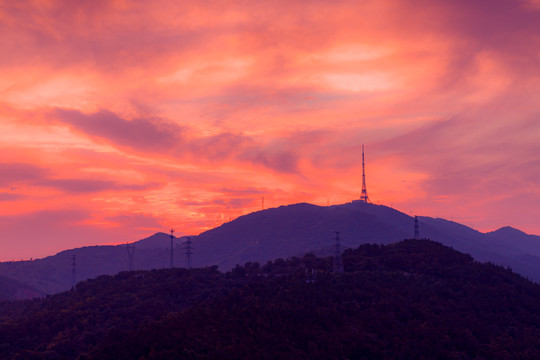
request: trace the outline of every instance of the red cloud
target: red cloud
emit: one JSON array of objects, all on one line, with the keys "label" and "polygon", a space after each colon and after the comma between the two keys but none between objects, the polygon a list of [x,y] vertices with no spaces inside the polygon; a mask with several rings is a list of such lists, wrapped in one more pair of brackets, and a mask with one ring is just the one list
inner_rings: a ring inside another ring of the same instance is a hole
[{"label": "red cloud", "polygon": [[455,1],[290,1],[228,2],[219,0],[182,2],[153,2],[59,1],[37,2],[3,2],[0,6],[0,40],[4,47],[0,61],[0,155],[0,198],[3,216],[41,213],[34,219],[42,225],[45,209],[70,218],[61,210],[80,207],[85,226],[105,236],[104,224],[125,223],[120,217],[139,213],[194,234],[243,213],[258,209],[261,195],[267,207],[303,201],[321,204],[343,202],[358,197],[361,184],[361,145],[365,143],[370,198],[427,215],[452,217],[458,212],[484,230],[508,224],[538,233],[538,144],[539,132],[537,95],[540,89],[537,45],[540,39],[539,8],[526,1],[503,0]]}]

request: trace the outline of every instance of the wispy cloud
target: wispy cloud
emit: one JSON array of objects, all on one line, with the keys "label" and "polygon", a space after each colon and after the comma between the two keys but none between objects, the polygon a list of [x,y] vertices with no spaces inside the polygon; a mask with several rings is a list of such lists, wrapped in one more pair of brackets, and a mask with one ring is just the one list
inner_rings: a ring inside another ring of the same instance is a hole
[{"label": "wispy cloud", "polygon": [[226,2],[218,0],[173,3],[159,0],[154,2],[60,1],[37,2],[21,1],[0,3],[0,41],[4,46],[0,62],[0,200],[5,205],[0,211],[13,224],[54,214],[58,228],[46,228],[66,240],[75,227],[61,222],[66,207],[77,208],[88,231],[105,236],[114,224],[133,224],[132,216],[148,217],[148,227],[173,225],[194,234],[261,206],[260,197],[265,196],[267,207],[302,201],[321,204],[347,201],[358,197],[361,184],[361,145],[366,144],[369,195],[371,199],[427,215],[476,219],[471,224],[485,231],[508,224],[538,234],[538,141],[540,134],[538,118],[540,11],[536,0],[428,1],[290,1]]},{"label": "wispy cloud", "polygon": [[129,121],[120,117],[111,111],[104,110],[91,114],[87,115],[75,110],[56,109],[51,116],[68,125],[76,130],[92,137],[103,139],[120,146],[128,146],[139,151],[154,151],[165,152],[169,149],[176,147],[181,140],[182,129],[175,124],[158,119],[146,118],[136,118]]}]

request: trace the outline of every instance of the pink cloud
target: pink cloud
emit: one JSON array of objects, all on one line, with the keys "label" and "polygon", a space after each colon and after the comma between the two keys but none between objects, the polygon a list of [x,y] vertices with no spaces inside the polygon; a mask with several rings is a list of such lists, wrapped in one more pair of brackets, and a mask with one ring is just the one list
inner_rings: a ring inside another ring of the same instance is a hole
[{"label": "pink cloud", "polygon": [[5,192],[0,192],[0,202],[14,201],[22,199],[24,196],[20,194]]},{"label": "pink cloud", "polygon": [[536,95],[540,89],[537,47],[540,37],[539,9],[524,1],[383,1],[379,2],[337,1],[267,1],[236,3],[213,0],[202,2],[13,2],[0,4],[0,39],[4,49],[0,64],[0,155],[0,199],[5,205],[1,216],[26,216],[40,223],[53,212],[57,218],[47,230],[61,237],[60,228],[74,229],[76,222],[60,222],[66,207],[80,207],[80,220],[88,231],[108,237],[105,224],[128,224],[127,216],[148,216],[150,227],[172,225],[194,234],[246,212],[260,209],[260,196],[265,196],[267,207],[303,201],[321,204],[343,202],[358,197],[361,184],[361,145],[365,143],[370,198],[423,214],[462,217],[487,230],[507,224],[540,233],[532,218],[538,217],[538,141],[540,135]]},{"label": "pink cloud", "polygon": [[90,136],[105,139],[121,146],[128,146],[135,149],[143,151],[158,151],[165,152],[172,147],[176,147],[176,143],[180,142],[182,137],[181,133],[182,129],[175,124],[158,119],[152,119],[138,118],[128,121],[107,110],[102,110],[93,114],[87,115],[75,110],[56,109],[53,114],[54,117],[80,131]]},{"label": "pink cloud", "polygon": [[107,223],[96,226],[91,214],[84,209],[71,209],[51,211],[40,211],[21,215],[3,216],[0,222],[0,229],[5,239],[11,239],[2,243],[4,250],[2,260],[17,259],[27,259],[31,257],[44,257],[66,249],[83,246],[89,244],[115,244],[129,242],[142,237],[150,231],[157,230],[162,227],[156,219],[146,215],[125,215],[102,219]]},{"label": "pink cloud", "polygon": [[19,163],[0,163],[0,186],[5,187],[9,187],[16,186],[21,183],[27,183],[42,178],[47,172],[46,170],[40,167],[29,164]]},{"label": "pink cloud", "polygon": [[65,193],[87,193],[102,192],[106,191],[110,192],[112,191],[116,192],[123,191],[143,191],[158,187],[161,185],[156,182],[141,184],[135,184],[117,183],[113,181],[82,179],[46,179],[35,183],[38,186],[50,187],[61,191]]},{"label": "pink cloud", "polygon": [[259,165],[281,172],[294,172],[296,168],[296,157],[289,144],[287,149],[283,148],[284,144],[259,144],[251,138],[243,135],[228,133],[221,133],[209,136],[188,138],[183,134],[184,130],[174,123],[160,119],[148,119],[138,118],[131,120],[124,119],[109,111],[103,110],[93,114],[87,115],[75,110],[56,109],[53,114],[54,118],[72,127],[83,134],[120,147],[126,146],[139,153],[148,151],[157,152],[165,156],[171,155],[184,157],[186,153],[198,159],[213,162],[229,159],[234,159]]}]

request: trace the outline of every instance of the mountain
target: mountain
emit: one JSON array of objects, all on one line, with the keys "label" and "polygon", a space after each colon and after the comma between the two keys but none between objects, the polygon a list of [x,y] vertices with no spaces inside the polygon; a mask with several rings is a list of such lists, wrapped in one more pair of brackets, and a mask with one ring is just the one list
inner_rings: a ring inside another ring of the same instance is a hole
[{"label": "mountain", "polygon": [[390,245],[365,244],[343,252],[344,273],[332,274],[333,257],[320,257],[310,254],[285,260],[277,259],[262,265],[251,262],[222,274],[216,267],[187,270],[181,269],[123,272],[114,276],[104,276],[78,283],[75,290],[31,301],[0,303],[0,359],[77,359],[81,360],[166,359],[534,359],[540,358],[540,347],[536,346],[540,333],[540,286],[503,267],[476,262],[471,256],[456,251],[436,242],[425,240],[406,240]]},{"label": "mountain", "polygon": [[[319,206],[303,203],[267,209],[242,216],[192,238],[194,245],[192,264],[197,267],[216,265],[222,270],[227,271],[236,265],[251,261],[263,263],[276,258],[286,258],[310,252],[319,255],[333,255],[335,231],[339,231],[344,248],[353,248],[365,243],[388,244],[413,236],[414,221],[412,217],[386,206],[354,201],[343,205]],[[540,237],[526,234],[511,228],[504,228],[485,234],[458,223],[439,218],[419,217],[420,236],[434,240],[471,255],[478,261],[488,261],[510,267],[519,273],[540,282]],[[94,246],[68,250],[47,258],[30,261],[0,263],[0,274],[24,283],[47,295],[72,288],[72,255],[76,255],[76,277],[78,281],[104,274],[113,274],[130,269],[126,245],[111,246]],[[150,237],[136,242],[133,269],[165,268],[170,266],[170,236],[163,233],[158,233]],[[184,266],[185,262],[181,245],[185,238],[174,238],[174,266]]]},{"label": "mountain", "polygon": [[[63,251],[53,256],[28,261],[0,262],[0,275],[19,281],[35,289],[39,294],[51,294],[70,289],[73,285],[73,256],[75,256],[75,278],[76,282],[106,274],[111,275],[122,271],[129,270],[130,265],[126,245],[91,246]],[[170,236],[163,233],[159,233],[136,242],[133,269],[147,269],[164,268],[170,266]],[[183,260],[179,243],[183,241],[183,238],[174,238],[174,263],[178,266]],[[35,293],[28,293],[29,297],[33,297]]]},{"label": "mountain", "polygon": [[262,262],[280,257],[284,258],[309,252],[331,254],[334,242],[335,231],[339,231],[341,237],[347,246],[355,246],[367,242],[385,244],[402,240],[411,233],[402,226],[406,221],[411,229],[412,224],[408,216],[387,207],[384,216],[366,210],[377,209],[376,205],[366,204],[358,202],[328,207],[324,207],[303,203],[264,210],[245,215],[201,234],[194,239],[195,245],[194,263],[202,265],[215,264],[225,270],[248,261],[257,261]]},{"label": "mountain", "polygon": [[[346,204],[323,207],[304,203],[263,210],[245,215],[199,235],[194,241],[195,245],[194,264],[201,265],[217,264],[222,269],[227,270],[235,265],[250,261],[264,262],[273,258],[281,257],[285,258],[309,251],[319,254],[333,254],[334,234],[338,230],[344,247],[355,247],[364,243],[386,244],[396,242],[412,236],[414,231],[414,221],[412,217],[386,206],[354,201]],[[434,240],[471,255],[479,261],[489,261],[510,267],[525,276],[540,282],[540,237],[526,234],[510,228],[504,228],[493,233],[485,234],[458,223],[438,218],[419,217],[420,236]]]},{"label": "mountain", "polygon": [[4,276],[0,276],[0,301],[9,300],[15,300],[32,298],[44,296],[45,294],[34,288],[28,285],[21,282]]}]

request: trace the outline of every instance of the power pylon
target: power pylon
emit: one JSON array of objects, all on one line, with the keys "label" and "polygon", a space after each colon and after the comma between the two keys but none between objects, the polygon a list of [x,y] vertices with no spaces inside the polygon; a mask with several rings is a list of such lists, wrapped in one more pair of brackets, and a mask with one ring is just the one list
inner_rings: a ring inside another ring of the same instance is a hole
[{"label": "power pylon", "polygon": [[414,221],[414,237],[415,239],[419,239],[419,227],[418,216],[415,216]]},{"label": "power pylon", "polygon": [[187,240],[183,243],[183,248],[185,253],[186,269],[191,269],[192,267],[191,257],[193,253],[192,251],[193,249],[193,242],[191,241],[191,237],[186,237]]},{"label": "power pylon", "polygon": [[338,231],[336,231],[335,244],[334,264],[333,268],[333,272],[336,273],[341,273],[344,271],[343,264],[341,246],[341,242]]}]

